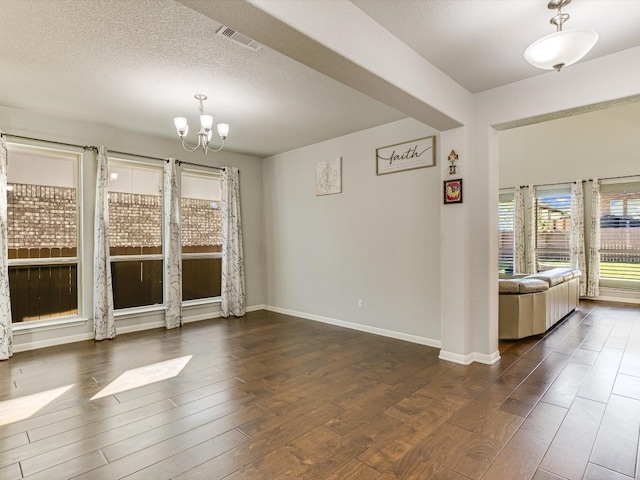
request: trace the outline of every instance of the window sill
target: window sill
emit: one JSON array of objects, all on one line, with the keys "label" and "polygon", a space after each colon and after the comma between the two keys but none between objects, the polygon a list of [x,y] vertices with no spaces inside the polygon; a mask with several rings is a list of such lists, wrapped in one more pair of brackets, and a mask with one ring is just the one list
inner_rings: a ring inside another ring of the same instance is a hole
[{"label": "window sill", "polygon": [[62,328],[67,328],[85,325],[88,321],[88,318],[74,317],[69,317],[62,319],[51,319],[36,321],[13,323],[12,328],[13,333],[17,335],[39,331],[44,331]]},{"label": "window sill", "polygon": [[594,299],[599,300],[616,302],[635,303],[640,303],[640,291],[631,289],[614,288],[602,286],[600,288],[599,296]]},{"label": "window sill", "polygon": [[142,314],[161,312],[164,312],[166,308],[164,305],[149,305],[151,306],[135,307],[127,308],[114,311],[114,318],[117,319],[138,316]]},{"label": "window sill", "polygon": [[221,303],[221,297],[209,297],[209,298],[189,300],[183,302],[183,307],[192,307],[206,305],[212,305]]}]

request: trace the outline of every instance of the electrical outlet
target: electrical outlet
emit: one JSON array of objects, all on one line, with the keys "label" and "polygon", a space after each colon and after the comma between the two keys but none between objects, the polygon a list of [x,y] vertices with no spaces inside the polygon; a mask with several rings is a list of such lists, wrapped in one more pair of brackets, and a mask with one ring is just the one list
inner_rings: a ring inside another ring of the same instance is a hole
[{"label": "electrical outlet", "polygon": [[358,308],[363,308],[363,299],[358,299]]}]

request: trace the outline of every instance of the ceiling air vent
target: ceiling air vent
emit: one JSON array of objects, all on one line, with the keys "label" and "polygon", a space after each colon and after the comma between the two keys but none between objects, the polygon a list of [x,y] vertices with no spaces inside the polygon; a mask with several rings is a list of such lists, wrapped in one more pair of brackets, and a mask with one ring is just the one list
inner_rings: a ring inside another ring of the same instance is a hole
[{"label": "ceiling air vent", "polygon": [[225,37],[241,45],[246,48],[256,51],[260,50],[263,46],[263,45],[247,36],[232,29],[228,27],[223,25],[218,30],[216,34],[220,36]]}]

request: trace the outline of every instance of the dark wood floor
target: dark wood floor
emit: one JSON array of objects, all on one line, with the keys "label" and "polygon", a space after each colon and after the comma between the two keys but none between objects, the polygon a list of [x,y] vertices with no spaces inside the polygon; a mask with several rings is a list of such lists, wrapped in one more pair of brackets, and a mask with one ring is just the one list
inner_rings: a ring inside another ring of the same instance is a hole
[{"label": "dark wood floor", "polygon": [[[502,360],[493,366],[476,364],[463,366],[438,360],[436,349],[267,312],[254,312],[241,319],[198,322],[173,331],[155,330],[119,336],[116,340],[96,343],[92,341],[16,354],[11,360],[0,363],[0,479],[116,479],[120,478],[161,479],[423,479],[574,479],[607,480],[638,479],[638,446],[640,426],[640,308],[630,305],[584,302],[578,311],[547,335],[501,344]],[[127,370],[128,389],[114,393],[104,389]],[[178,375],[149,384],[165,372]],[[31,409],[28,418],[13,418],[27,408]],[[148,384],[132,389],[138,379]]]}]

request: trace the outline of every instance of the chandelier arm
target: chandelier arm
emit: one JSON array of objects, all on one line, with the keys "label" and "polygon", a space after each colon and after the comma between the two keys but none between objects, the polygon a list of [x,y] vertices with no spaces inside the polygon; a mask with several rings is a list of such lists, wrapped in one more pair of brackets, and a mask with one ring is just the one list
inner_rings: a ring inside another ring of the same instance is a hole
[{"label": "chandelier arm", "polygon": [[222,138],[222,143],[220,147],[215,149],[211,148],[207,145],[205,148],[205,153],[208,153],[208,151],[215,152],[213,153],[221,151],[224,147],[225,140],[223,139]]},{"label": "chandelier arm", "polygon": [[200,137],[198,137],[198,144],[195,146],[191,146],[187,141],[186,143],[185,137],[181,137],[182,145],[183,147],[186,151],[193,152],[195,151],[201,146]]}]

